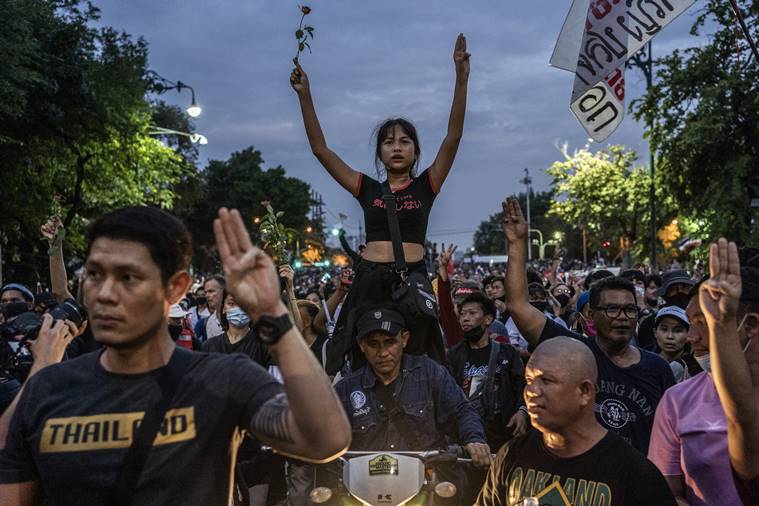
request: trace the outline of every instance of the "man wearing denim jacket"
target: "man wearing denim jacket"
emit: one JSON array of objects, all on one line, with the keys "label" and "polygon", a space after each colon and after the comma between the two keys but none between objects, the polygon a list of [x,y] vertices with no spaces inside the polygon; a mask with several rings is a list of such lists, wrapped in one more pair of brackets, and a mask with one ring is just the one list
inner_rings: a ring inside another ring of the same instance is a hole
[{"label": "man wearing denim jacket", "polygon": [[463,445],[477,465],[487,467],[490,463],[490,449],[486,443],[482,422],[474,409],[446,369],[427,357],[403,354],[403,350],[411,334],[405,329],[405,321],[397,310],[386,304],[379,307],[365,310],[357,323],[359,346],[366,358],[367,364],[340,381],[335,387],[351,422],[353,433],[352,450],[402,451],[407,450],[429,450],[440,449],[453,442]]}]

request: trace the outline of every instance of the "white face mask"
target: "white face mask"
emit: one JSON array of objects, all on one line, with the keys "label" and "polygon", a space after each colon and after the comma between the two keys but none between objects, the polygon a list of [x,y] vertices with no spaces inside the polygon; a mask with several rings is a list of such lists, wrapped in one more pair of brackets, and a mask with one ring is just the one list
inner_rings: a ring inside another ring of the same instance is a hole
[{"label": "white face mask", "polygon": [[698,363],[702,370],[711,373],[710,354],[706,354],[701,356],[694,356],[695,359]]}]

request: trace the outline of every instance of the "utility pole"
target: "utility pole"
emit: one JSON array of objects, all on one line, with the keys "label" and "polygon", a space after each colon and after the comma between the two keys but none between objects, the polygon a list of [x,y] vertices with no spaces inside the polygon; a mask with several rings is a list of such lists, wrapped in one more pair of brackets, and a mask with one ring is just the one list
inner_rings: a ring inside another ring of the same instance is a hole
[{"label": "utility pole", "polygon": [[530,177],[528,168],[524,168],[525,177],[520,181],[526,185],[526,216],[528,227],[528,260],[532,260],[531,249],[531,240],[529,236],[529,231],[531,227],[530,195],[531,193],[531,183],[532,181]]}]

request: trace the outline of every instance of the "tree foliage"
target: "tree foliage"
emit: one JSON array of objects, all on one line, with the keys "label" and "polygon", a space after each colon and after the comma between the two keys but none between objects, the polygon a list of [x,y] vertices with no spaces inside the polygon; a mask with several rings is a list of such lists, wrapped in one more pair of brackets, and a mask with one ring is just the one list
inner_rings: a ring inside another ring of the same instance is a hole
[{"label": "tree foliage", "polygon": [[[610,146],[601,151],[593,152],[586,148],[579,150],[570,155],[564,146],[564,159],[553,163],[547,172],[553,179],[553,188],[556,197],[550,208],[550,214],[557,216],[576,228],[587,230],[588,246],[591,251],[599,248],[603,242],[610,241],[612,257],[621,250],[629,249],[641,257],[645,251],[650,255],[649,238],[650,215],[649,202],[650,178],[647,167],[635,167],[636,153],[621,146]],[[671,218],[673,211],[671,199],[660,185],[657,195],[657,216]]]},{"label": "tree foliage", "polygon": [[[698,46],[675,51],[657,61],[656,83],[643,98],[633,103],[634,116],[654,126],[647,134],[656,150],[666,162],[661,168],[661,183],[675,199],[679,208],[701,226],[695,232],[700,238],[710,240],[722,235],[747,243],[759,244],[758,210],[750,207],[751,198],[759,198],[759,62],[751,60],[747,43],[737,26],[729,2],[712,0],[705,3],[691,29],[691,34],[700,36]],[[759,39],[759,1],[739,0],[747,24],[755,39]],[[716,30],[706,38],[703,31],[715,25]]]},{"label": "tree foliage", "polygon": [[[572,229],[560,217],[549,215],[549,211],[553,198],[553,191],[531,193],[530,203],[531,215],[531,228],[539,230],[543,233],[545,243],[551,241],[555,233],[560,232],[563,238],[561,246],[569,249],[568,254],[576,254],[577,246],[576,239],[572,233]],[[488,219],[481,222],[474,236],[473,243],[478,254],[485,255],[503,255],[506,250],[505,238],[502,230],[501,221],[503,217],[502,211],[491,215]],[[526,213],[526,192],[521,192],[517,197],[524,212]],[[539,250],[538,246],[532,245],[534,258],[538,257]],[[546,255],[552,255],[553,249],[546,248]]]},{"label": "tree foliage", "polygon": [[233,153],[227,161],[212,160],[202,172],[192,202],[179,201],[177,206],[186,206],[177,212],[183,216],[193,232],[196,266],[207,272],[217,270],[212,229],[212,223],[219,207],[233,207],[239,210],[254,238],[260,239],[258,224],[253,223],[255,219],[262,220],[267,211],[262,202],[270,202],[271,206],[282,213],[277,222],[288,228],[303,232],[308,224],[307,215],[311,202],[309,185],[300,179],[286,176],[285,168],[279,166],[266,170],[262,169],[264,162],[260,152],[252,147]]},{"label": "tree foliage", "polygon": [[0,203],[0,236],[5,274],[21,281],[46,278],[47,265],[46,246],[40,239],[39,228],[50,214],[54,195],[60,196],[64,222],[68,229],[66,246],[68,256],[80,255],[85,245],[82,232],[87,223],[107,210],[128,204],[152,204],[170,208],[174,198],[173,186],[184,175],[191,175],[195,168],[178,154],[149,135],[153,111],[146,97],[147,83],[144,78],[148,53],[146,42],[108,27],[94,28],[99,12],[91,3],[71,0],[11,0],[4,2],[5,28],[0,33],[0,51],[4,56],[3,69],[0,73],[0,163],[4,169]]}]

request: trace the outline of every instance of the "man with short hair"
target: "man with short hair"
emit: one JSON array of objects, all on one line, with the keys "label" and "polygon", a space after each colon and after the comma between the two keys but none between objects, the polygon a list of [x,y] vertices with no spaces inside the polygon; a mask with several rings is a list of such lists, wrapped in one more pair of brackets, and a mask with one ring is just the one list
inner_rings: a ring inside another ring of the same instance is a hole
[{"label": "man with short hair", "polygon": [[495,306],[491,300],[481,292],[472,292],[460,302],[459,321],[464,338],[462,342],[448,350],[446,359],[450,372],[469,400],[475,407],[482,420],[489,446],[494,449],[499,448],[514,435],[518,435],[526,431],[529,425],[526,412],[519,409],[524,405],[522,397],[524,386],[524,366],[517,350],[512,345],[499,343],[491,339],[489,328],[495,316]]},{"label": "man with short hair", "polygon": [[564,328],[529,303],[527,281],[525,273],[527,226],[516,199],[508,199],[504,204],[504,220],[503,227],[508,239],[507,296],[510,312],[519,330],[533,347],[550,338],[560,336],[574,337],[587,344],[596,359],[598,371],[596,411],[599,422],[608,429],[617,433],[645,455],[648,449],[651,428],[656,407],[665,390],[676,383],[667,361],[656,355],[630,345],[636,328],[638,313],[635,290],[631,283],[618,277],[606,277],[591,284],[589,299],[589,315],[596,333],[595,339],[587,339]]},{"label": "man with short hair", "polygon": [[658,470],[642,455],[625,443],[620,437],[599,424],[594,413],[598,372],[594,355],[584,343],[570,337],[556,337],[542,342],[533,353],[526,367],[525,402],[533,425],[538,429],[510,441],[500,449],[476,502],[477,506],[518,506],[524,499],[536,497],[540,504],[555,505],[675,506],[675,500]]},{"label": "man with short hair", "polygon": [[200,341],[204,342],[214,337],[222,335],[224,331],[220,321],[220,315],[222,310],[223,298],[226,283],[224,277],[220,276],[213,276],[204,283],[204,289],[207,302],[207,307],[210,314],[208,317],[199,319],[195,326],[195,334]]},{"label": "man with short hair", "polygon": [[337,383],[335,389],[347,413],[353,429],[353,442],[350,450],[429,450],[445,448],[449,437],[463,445],[478,465],[487,466],[490,462],[490,451],[486,442],[482,424],[476,412],[446,369],[427,357],[403,353],[410,336],[404,318],[393,306],[383,305],[364,309],[357,323],[357,335],[359,346],[366,359],[366,364]]},{"label": "man with short hair", "polygon": [[0,308],[2,311],[0,315],[0,323],[8,322],[20,314],[31,310],[34,306],[34,296],[30,289],[23,284],[15,283],[9,283],[0,288]]},{"label": "man with short hair", "polygon": [[0,505],[20,505],[45,504],[173,504],[198,505],[230,503],[230,472],[241,430],[250,431],[257,439],[281,452],[314,461],[327,461],[350,445],[350,427],[328,379],[292,324],[279,296],[279,280],[271,258],[252,245],[239,213],[222,208],[213,226],[230,293],[255,323],[258,338],[267,343],[280,368],[285,384],[280,384],[262,368],[243,356],[197,353],[176,346],[168,332],[168,309],[182,298],[192,282],[187,270],[192,252],[189,233],[178,219],[156,208],[134,206],[115,211],[98,218],[88,230],[89,248],[85,265],[84,295],[93,335],[105,348],[44,369],[27,382],[18,403],[4,449],[0,453]]}]

